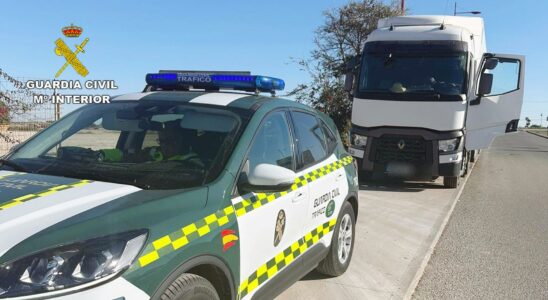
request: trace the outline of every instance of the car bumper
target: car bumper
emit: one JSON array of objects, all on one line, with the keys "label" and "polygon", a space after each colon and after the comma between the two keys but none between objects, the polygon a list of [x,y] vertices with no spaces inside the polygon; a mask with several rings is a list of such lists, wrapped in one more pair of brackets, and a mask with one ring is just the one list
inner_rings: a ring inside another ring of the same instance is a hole
[{"label": "car bumper", "polygon": [[73,300],[95,300],[99,299],[104,300],[146,300],[150,299],[150,296],[140,289],[123,278],[121,277],[100,285],[87,287],[83,286],[75,288],[73,292],[66,291],[60,290],[62,291],[13,298],[5,298],[10,300],[37,299]]}]

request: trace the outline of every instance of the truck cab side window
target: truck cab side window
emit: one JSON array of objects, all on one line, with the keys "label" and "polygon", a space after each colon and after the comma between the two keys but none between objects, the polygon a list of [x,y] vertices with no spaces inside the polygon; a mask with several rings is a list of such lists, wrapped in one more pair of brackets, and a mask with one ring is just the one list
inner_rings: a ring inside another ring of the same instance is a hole
[{"label": "truck cab side window", "polygon": [[302,169],[322,160],[327,157],[328,151],[324,130],[318,121],[315,116],[306,113],[298,112],[292,112],[298,148],[298,154],[299,158],[298,163],[298,169]]},{"label": "truck cab side window", "polygon": [[518,89],[520,68],[520,60],[504,59],[506,60],[499,59],[497,66],[492,70],[486,70],[486,73],[490,73],[493,74],[493,82],[491,92],[488,96],[504,94]]}]

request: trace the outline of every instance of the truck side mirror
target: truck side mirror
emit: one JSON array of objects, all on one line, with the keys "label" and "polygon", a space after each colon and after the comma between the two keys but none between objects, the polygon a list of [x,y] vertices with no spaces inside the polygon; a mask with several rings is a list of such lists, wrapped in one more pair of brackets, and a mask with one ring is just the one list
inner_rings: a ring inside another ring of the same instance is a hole
[{"label": "truck side mirror", "polygon": [[481,96],[487,95],[491,93],[492,86],[493,82],[493,74],[487,73],[483,73],[481,76],[479,83],[478,91],[478,95]]},{"label": "truck side mirror", "polygon": [[491,70],[495,69],[498,64],[499,60],[496,58],[487,58],[484,65],[484,70]]},{"label": "truck side mirror", "polygon": [[354,79],[354,74],[351,72],[347,72],[345,78],[344,87],[345,91],[351,93],[352,91]]},{"label": "truck side mirror", "polygon": [[353,89],[354,77],[354,72],[359,61],[359,56],[351,56],[345,67],[345,71],[346,71],[344,87],[345,91],[351,93]]},{"label": "truck side mirror", "polygon": [[490,94],[492,89],[493,79],[493,74],[489,73],[485,73],[486,70],[491,70],[495,69],[499,62],[497,58],[492,57],[486,59],[483,68],[482,73],[479,80],[478,89],[477,93],[478,97],[470,102],[470,105],[479,105],[481,100],[482,96]]}]

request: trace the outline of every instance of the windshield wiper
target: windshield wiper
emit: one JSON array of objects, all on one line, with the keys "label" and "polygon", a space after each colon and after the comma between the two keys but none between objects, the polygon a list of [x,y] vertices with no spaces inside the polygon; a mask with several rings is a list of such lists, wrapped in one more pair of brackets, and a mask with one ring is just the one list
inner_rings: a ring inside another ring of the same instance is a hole
[{"label": "windshield wiper", "polygon": [[4,159],[0,159],[0,164],[4,166],[7,166],[17,171],[26,172],[26,169],[20,165],[12,161]]},{"label": "windshield wiper", "polygon": [[439,96],[442,95],[442,94],[435,90],[410,90],[406,92],[408,93],[423,94]]}]

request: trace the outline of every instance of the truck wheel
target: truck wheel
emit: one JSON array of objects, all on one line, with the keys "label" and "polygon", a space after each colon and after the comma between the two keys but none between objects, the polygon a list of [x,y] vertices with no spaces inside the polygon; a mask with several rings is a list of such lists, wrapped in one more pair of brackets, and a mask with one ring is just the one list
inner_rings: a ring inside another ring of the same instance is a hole
[{"label": "truck wheel", "polygon": [[472,162],[475,162],[476,160],[477,154],[477,150],[471,150],[470,153],[470,160],[468,161]]},{"label": "truck wheel", "polygon": [[447,188],[457,188],[459,183],[459,180],[460,176],[444,176],[443,181],[444,186]]},{"label": "truck wheel", "polygon": [[347,269],[351,260],[354,246],[355,234],[355,213],[350,203],[345,200],[335,227],[329,252],[325,259],[318,264],[317,271],[323,274],[331,276],[341,276]]},{"label": "truck wheel", "polygon": [[373,175],[374,174],[370,171],[364,171],[362,170],[358,172],[358,178],[360,182],[361,182],[372,179]]},{"label": "truck wheel", "polygon": [[461,177],[465,177],[468,173],[469,163],[469,159],[470,155],[469,154],[470,152],[466,150],[464,150],[463,153],[463,159],[461,165],[461,171],[460,173]]},{"label": "truck wheel", "polygon": [[202,277],[194,274],[184,273],[175,280],[163,293],[159,299],[164,300],[220,300],[219,296],[213,285],[209,281]]}]

